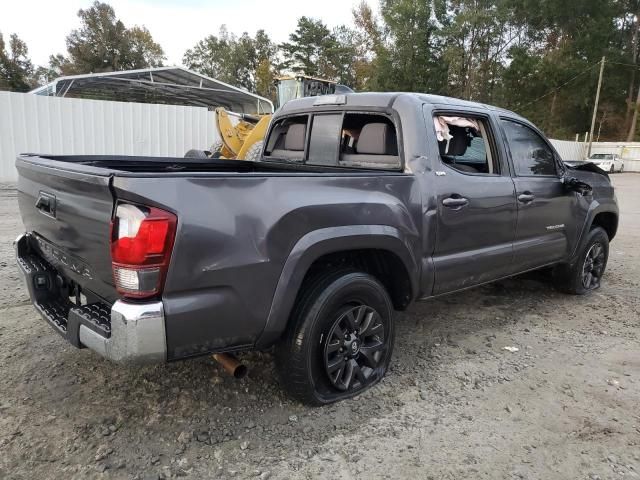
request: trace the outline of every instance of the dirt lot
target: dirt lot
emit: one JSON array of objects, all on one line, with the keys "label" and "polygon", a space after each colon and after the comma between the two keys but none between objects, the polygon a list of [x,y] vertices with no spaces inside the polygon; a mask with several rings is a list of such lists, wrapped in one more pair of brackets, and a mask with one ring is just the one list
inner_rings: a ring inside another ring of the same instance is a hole
[{"label": "dirt lot", "polygon": [[[288,399],[278,388],[268,352],[244,355],[252,371],[244,381],[232,380],[209,358],[131,370],[116,366],[87,351],[71,348],[42,321],[29,304],[13,260],[11,242],[21,229],[14,190],[9,185],[0,189],[0,478],[186,478],[359,479],[385,478],[456,479],[467,478],[584,479],[640,478],[640,175],[626,174],[613,176],[622,210],[621,229],[611,248],[608,272],[601,290],[585,298],[558,294],[539,276],[514,279],[442,299],[416,305],[399,317],[394,361],[386,380],[363,396],[326,408],[307,408]],[[513,354],[503,348],[508,346],[520,349]]]}]

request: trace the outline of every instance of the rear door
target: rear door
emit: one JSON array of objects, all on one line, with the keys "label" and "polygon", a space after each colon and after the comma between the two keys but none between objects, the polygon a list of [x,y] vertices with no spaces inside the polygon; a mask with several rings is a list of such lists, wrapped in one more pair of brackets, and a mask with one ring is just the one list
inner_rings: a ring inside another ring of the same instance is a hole
[{"label": "rear door", "polygon": [[18,202],[25,230],[33,236],[32,245],[65,277],[109,301],[115,300],[117,296],[113,286],[110,247],[110,225],[114,201],[111,193],[109,170],[35,157],[24,157],[17,160],[18,178]]},{"label": "rear door", "polygon": [[529,125],[515,119],[501,118],[500,122],[504,132],[514,171],[514,179],[518,209],[516,237],[514,244],[514,263],[518,271],[522,271],[541,266],[560,260],[569,255],[573,237],[577,234],[569,229],[578,222],[571,220],[576,200],[576,195],[564,188],[560,165],[555,151],[541,134]]},{"label": "rear door", "polygon": [[[516,203],[513,183],[503,149],[496,137],[497,126],[494,119],[484,111],[430,111],[425,108],[425,118],[428,127],[434,125],[434,118],[438,116],[470,118],[478,123],[480,130],[453,128],[449,146],[458,145],[455,149],[450,149],[442,141],[438,142],[439,149],[433,155],[437,160],[432,163],[435,173],[434,180],[437,198],[437,225],[436,244],[433,258],[435,270],[434,294],[439,294],[473,286],[508,275],[512,270],[513,243],[516,223]],[[457,138],[458,135],[468,135],[464,142]]]}]

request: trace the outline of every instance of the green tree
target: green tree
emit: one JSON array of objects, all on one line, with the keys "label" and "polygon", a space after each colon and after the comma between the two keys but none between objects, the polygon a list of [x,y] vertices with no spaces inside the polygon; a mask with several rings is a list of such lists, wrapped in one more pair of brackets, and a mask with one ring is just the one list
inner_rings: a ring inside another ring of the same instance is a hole
[{"label": "green tree", "polygon": [[26,43],[15,34],[10,35],[9,42],[9,48],[7,49],[1,31],[0,34],[0,90],[6,90],[22,92],[31,90],[34,86],[33,79],[34,68],[28,56],[28,49]]},{"label": "green tree", "polygon": [[275,102],[277,94],[274,83],[276,77],[276,73],[268,59],[264,58],[258,64],[255,73],[255,89],[256,93],[267,98]]},{"label": "green tree", "polygon": [[232,84],[236,83],[232,77],[233,71],[230,65],[230,60],[232,47],[229,44],[228,33],[225,26],[221,26],[219,37],[212,34],[200,41],[193,47],[187,50],[183,56],[183,63],[187,68],[195,70],[207,76],[214,77]]},{"label": "green tree", "polygon": [[55,55],[50,55],[48,65],[44,66],[40,66],[37,68],[34,76],[36,81],[40,85],[44,85],[67,73],[71,74],[73,69],[69,60],[61,54],[57,54]]},{"label": "green tree", "polygon": [[127,30],[127,49],[125,50],[127,54],[124,61],[125,65],[132,69],[162,66],[162,63],[165,58],[163,50],[160,45],[155,42],[151,34],[146,27],[134,26]]},{"label": "green tree", "polygon": [[278,57],[279,52],[278,47],[263,30],[258,30],[255,36],[256,63],[255,70],[255,89],[256,93],[269,99],[275,102],[277,94],[274,82],[276,77],[280,72],[282,67]]},{"label": "green tree", "polygon": [[384,23],[387,40],[387,54],[380,65],[378,85],[385,90],[398,90],[443,93],[445,85],[444,76],[446,71],[441,52],[442,44],[437,34],[440,27],[432,9],[433,2],[411,0],[382,0],[380,7],[382,19]]},{"label": "green tree", "polygon": [[296,30],[289,35],[289,42],[284,43],[280,46],[285,57],[284,67],[294,72],[318,77],[331,78],[335,76],[336,72],[335,66],[331,62],[331,50],[337,49],[337,41],[328,28],[322,21],[313,19],[303,16],[298,21]]},{"label": "green tree", "polygon": [[61,69],[61,73],[66,74],[94,73],[161,66],[165,57],[162,48],[154,41],[147,28],[135,26],[129,29],[116,16],[114,9],[108,4],[95,1],[90,8],[79,10],[78,15],[81,22],[81,27],[71,32],[66,40],[68,57],[67,61],[58,61],[58,56],[54,57],[55,65]]},{"label": "green tree", "polygon": [[353,87],[358,90],[383,90],[384,79],[386,72],[390,69],[389,50],[385,41],[385,31],[381,20],[376,16],[368,3],[363,0],[352,10],[356,43],[359,49],[358,56],[354,65],[355,75],[357,80]]},{"label": "green tree", "polygon": [[297,28],[289,37],[289,41],[280,45],[284,58],[283,67],[289,71],[332,80],[354,87],[363,86],[363,79],[359,75],[358,67],[366,50],[363,46],[358,31],[344,25],[337,26],[331,30],[321,21],[302,16],[298,21]]},{"label": "green tree", "polygon": [[326,54],[330,68],[329,72],[333,80],[356,89],[364,83],[364,79],[358,76],[363,72],[357,68],[363,57],[363,50],[359,44],[359,38],[357,32],[353,29],[343,25],[334,28],[331,35],[333,40],[328,46]]},{"label": "green tree", "polygon": [[458,0],[449,3],[447,19],[443,19],[443,29],[439,33],[442,38],[443,52],[443,59],[447,67],[447,93],[467,99],[489,102],[494,100],[497,86],[499,86],[506,55],[510,49],[519,44],[523,39],[521,26],[514,21],[513,0]]},{"label": "green tree", "polygon": [[277,71],[277,47],[263,30],[259,30],[253,38],[246,31],[239,37],[229,32],[223,24],[218,35],[211,35],[200,41],[192,48],[187,50],[183,57],[183,64],[188,68],[230,84],[242,87],[268,97],[273,95],[272,83]]},{"label": "green tree", "polygon": [[[497,97],[500,104],[517,111],[540,125],[549,135],[564,138],[573,138],[575,134],[588,131],[590,124],[597,78],[597,63],[604,54],[610,62],[629,62],[627,50],[631,43],[625,39],[629,33],[624,25],[625,7],[621,2],[604,2],[597,0],[547,0],[543,8],[533,0],[522,0],[514,6],[514,20],[522,25],[524,40],[510,49],[502,78],[502,93]],[[608,112],[602,123],[601,138],[620,138],[619,131],[624,122],[630,70],[612,65],[606,69],[601,102]],[[617,114],[611,113],[612,105],[619,105]],[[606,110],[601,110],[597,118],[601,118]]]}]

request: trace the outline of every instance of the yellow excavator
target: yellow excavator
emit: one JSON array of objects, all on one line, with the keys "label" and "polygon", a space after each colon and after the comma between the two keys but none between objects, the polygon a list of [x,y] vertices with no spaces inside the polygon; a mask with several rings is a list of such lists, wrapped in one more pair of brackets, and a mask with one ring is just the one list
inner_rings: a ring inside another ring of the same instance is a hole
[{"label": "yellow excavator", "polygon": [[[263,140],[273,114],[253,115],[235,113],[220,107],[215,109],[216,124],[220,140],[214,144],[208,152],[190,150],[184,157],[201,157],[246,160],[256,160],[261,153]],[[303,75],[277,77],[275,83],[277,90],[277,109],[291,99],[339,93],[346,93],[353,90],[334,81]]]}]

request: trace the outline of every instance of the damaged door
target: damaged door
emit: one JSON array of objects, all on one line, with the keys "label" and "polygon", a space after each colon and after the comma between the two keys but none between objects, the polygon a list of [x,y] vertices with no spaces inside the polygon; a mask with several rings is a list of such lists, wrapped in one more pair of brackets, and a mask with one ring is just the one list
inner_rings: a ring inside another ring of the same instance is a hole
[{"label": "damaged door", "polygon": [[[508,275],[512,270],[511,264],[516,221],[516,203],[513,182],[506,163],[495,141],[495,126],[488,115],[469,112],[446,113],[450,116],[464,117],[471,121],[451,123],[445,138],[438,140],[439,155],[433,165],[437,198],[437,227],[436,244],[433,258],[435,270],[434,294],[440,294],[480,284]],[[430,113],[427,121],[433,121]]]},{"label": "damaged door", "polygon": [[514,169],[514,179],[518,209],[516,236],[514,243],[514,263],[518,271],[524,271],[564,259],[568,256],[571,242],[570,238],[576,236],[575,225],[579,223],[571,217],[580,210],[576,204],[576,195],[565,188],[560,173],[555,151],[535,130],[519,121],[503,118],[501,124],[505,134]]}]

